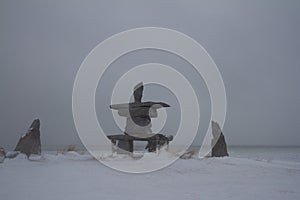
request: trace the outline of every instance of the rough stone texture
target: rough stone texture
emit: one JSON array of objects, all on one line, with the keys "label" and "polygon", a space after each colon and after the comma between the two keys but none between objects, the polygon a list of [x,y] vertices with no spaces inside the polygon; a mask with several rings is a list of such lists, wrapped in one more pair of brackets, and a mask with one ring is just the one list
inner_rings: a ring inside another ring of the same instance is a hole
[{"label": "rough stone texture", "polygon": [[211,156],[214,157],[220,157],[229,156],[227,149],[227,144],[226,146],[225,138],[222,132],[220,127],[217,122],[212,121],[212,132],[213,136],[212,143],[212,152]]},{"label": "rough stone texture", "polygon": [[21,137],[14,151],[18,151],[18,152],[26,154],[27,158],[28,157],[32,154],[41,154],[41,150],[40,131],[40,121],[39,119],[35,119],[31,125],[29,129],[25,135]]},{"label": "rough stone texture", "polygon": [[6,157],[6,153],[4,149],[5,148],[0,147],[0,163],[2,163]]}]

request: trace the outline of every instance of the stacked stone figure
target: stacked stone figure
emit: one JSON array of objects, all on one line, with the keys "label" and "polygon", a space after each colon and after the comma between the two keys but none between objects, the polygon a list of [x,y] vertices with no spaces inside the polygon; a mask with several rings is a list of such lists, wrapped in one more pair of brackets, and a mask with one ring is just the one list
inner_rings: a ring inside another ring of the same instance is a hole
[{"label": "stacked stone figure", "polygon": [[118,111],[118,114],[123,117],[126,117],[126,125],[124,133],[126,137],[124,137],[121,135],[113,135],[109,136],[113,143],[118,139],[118,144],[117,146],[128,151],[132,152],[133,145],[131,144],[133,140],[148,141],[146,148],[150,152],[155,151],[157,147],[160,147],[167,143],[174,138],[170,136],[165,136],[161,134],[152,133],[152,129],[151,118],[154,118],[158,116],[157,109],[165,107],[171,107],[167,104],[162,102],[142,102],[143,91],[144,87],[142,82],[135,86],[133,94],[134,98],[134,102],[130,103],[118,104],[111,105],[110,108]]}]

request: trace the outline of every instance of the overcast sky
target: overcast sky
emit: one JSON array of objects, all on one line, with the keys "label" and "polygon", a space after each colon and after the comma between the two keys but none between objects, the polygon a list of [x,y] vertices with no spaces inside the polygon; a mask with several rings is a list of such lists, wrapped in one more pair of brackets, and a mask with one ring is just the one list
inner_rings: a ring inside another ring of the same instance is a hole
[{"label": "overcast sky", "polygon": [[[34,118],[41,118],[42,145],[46,148],[52,146],[65,146],[71,144],[79,145],[80,141],[76,131],[72,116],[72,88],[77,71],[87,54],[99,43],[114,34],[128,29],[148,26],[163,27],[177,30],[190,36],[204,46],[219,68],[226,87],[228,106],[224,132],[227,142],[231,145],[300,145],[299,123],[300,119],[300,66],[299,62],[300,52],[300,29],[299,25],[300,15],[300,1],[295,1],[179,1],[137,1],[0,1],[0,92],[1,96],[0,109],[0,145],[10,149],[15,146],[20,136],[25,133]],[[163,63],[174,67],[188,78],[195,87],[201,106],[203,119],[195,144],[199,144],[209,122],[209,109],[210,103],[207,90],[201,78],[194,74],[191,67],[181,59],[169,53],[149,50],[134,52],[121,58],[114,63],[100,82],[97,91],[97,113],[100,122],[108,133],[119,131],[114,125],[111,112],[108,108],[111,92],[115,81],[127,70],[136,65],[151,62]],[[145,99],[166,101],[174,106],[167,110],[173,121],[178,121],[178,105],[170,92],[163,88],[154,85],[145,87]],[[170,120],[163,131],[172,132],[179,126]]]}]

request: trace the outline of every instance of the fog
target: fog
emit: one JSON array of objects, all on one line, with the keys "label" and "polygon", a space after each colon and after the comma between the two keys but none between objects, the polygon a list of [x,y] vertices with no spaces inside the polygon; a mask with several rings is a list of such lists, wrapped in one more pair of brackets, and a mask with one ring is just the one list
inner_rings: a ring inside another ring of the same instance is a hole
[{"label": "fog", "polygon": [[[227,95],[227,115],[223,131],[229,145],[277,145],[281,146],[300,145],[300,135],[298,130],[300,119],[300,81],[298,77],[300,73],[299,56],[300,48],[299,1],[151,1],[0,1],[0,92],[1,96],[0,109],[0,146],[11,149],[15,146],[20,136],[24,134],[35,117],[41,119],[41,135],[43,149],[81,144],[72,118],[72,90],[77,71],[87,54],[99,43],[114,34],[137,27],[163,27],[177,30],[193,38],[205,48],[218,66],[223,78]],[[96,107],[99,120],[108,134],[122,131],[115,126],[109,106],[111,93],[115,83],[122,74],[136,65],[151,62],[163,63],[173,67],[186,76],[193,86],[199,99],[201,110],[200,128],[194,145],[200,145],[209,123],[210,111],[210,103],[208,91],[201,77],[195,73],[189,64],[173,54],[156,50],[142,50],[125,55],[114,62],[99,83],[96,96]],[[171,91],[156,85],[146,85],[144,91],[144,100],[152,100],[168,102],[173,106],[167,109],[168,119],[163,131],[169,133],[177,132],[180,111],[177,101]]]}]

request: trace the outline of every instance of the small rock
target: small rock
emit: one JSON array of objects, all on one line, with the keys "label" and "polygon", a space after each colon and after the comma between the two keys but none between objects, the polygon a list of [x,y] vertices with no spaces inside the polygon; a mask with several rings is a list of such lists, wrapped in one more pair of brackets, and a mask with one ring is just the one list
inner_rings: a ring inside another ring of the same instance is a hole
[{"label": "small rock", "polygon": [[188,151],[181,156],[179,157],[182,159],[186,159],[184,160],[191,159],[195,153],[195,151]]},{"label": "small rock", "polygon": [[6,154],[6,158],[12,159],[13,158],[17,157],[19,154],[19,152],[15,151],[10,151],[12,152],[7,152]]},{"label": "small rock", "polygon": [[0,147],[0,163],[2,163],[6,157],[6,153],[4,149],[5,148]]}]

